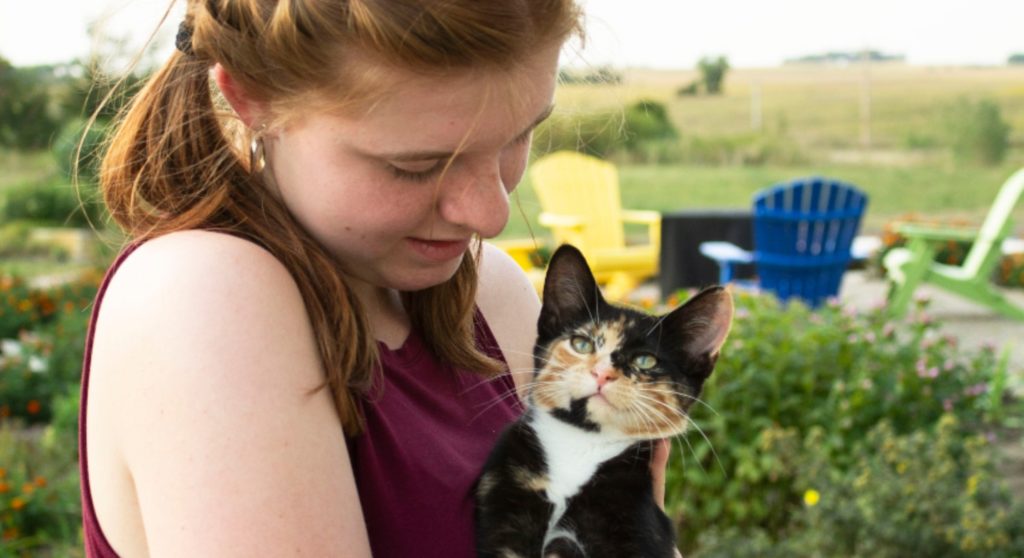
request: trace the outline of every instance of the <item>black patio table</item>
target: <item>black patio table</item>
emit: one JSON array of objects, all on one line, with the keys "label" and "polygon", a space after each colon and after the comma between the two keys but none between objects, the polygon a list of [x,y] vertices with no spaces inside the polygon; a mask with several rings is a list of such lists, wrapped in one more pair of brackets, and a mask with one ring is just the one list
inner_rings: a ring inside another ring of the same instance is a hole
[{"label": "black patio table", "polygon": [[[661,243],[659,261],[659,286],[664,297],[681,288],[710,286],[718,282],[719,272],[717,264],[699,252],[699,244],[706,241],[726,241],[748,250],[753,249],[752,214],[749,209],[688,209],[663,213],[661,224]],[[754,278],[755,271],[753,265],[743,265],[738,271],[737,277],[743,279]]]}]

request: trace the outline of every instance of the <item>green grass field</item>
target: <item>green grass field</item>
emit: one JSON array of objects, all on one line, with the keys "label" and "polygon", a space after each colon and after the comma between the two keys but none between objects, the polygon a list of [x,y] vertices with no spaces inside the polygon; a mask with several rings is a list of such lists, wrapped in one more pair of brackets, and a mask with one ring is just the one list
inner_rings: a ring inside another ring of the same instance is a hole
[{"label": "green grass field", "polygon": [[[838,178],[856,184],[868,193],[870,200],[863,230],[870,233],[878,233],[886,222],[911,214],[929,218],[965,220],[974,223],[980,223],[1004,180],[1013,172],[1014,167],[980,168],[893,167],[841,165],[806,167],[715,167],[664,165],[660,166],[623,166],[619,168],[621,193],[624,207],[636,209],[652,209],[664,212],[693,208],[749,208],[753,193],[776,182],[796,177],[818,175]],[[513,215],[502,238],[529,237],[530,228],[540,237],[547,233],[536,224],[536,217],[541,209],[527,177],[513,195]],[[1024,224],[1024,202],[1014,212],[1019,232]]]},{"label": "green grass field", "polygon": [[[863,230],[877,233],[888,221],[910,214],[937,219],[960,219],[979,223],[1002,183],[1017,167],[1024,166],[1024,67],[970,68],[931,68],[889,64],[867,66],[789,66],[760,69],[737,69],[728,71],[722,96],[676,96],[675,90],[699,77],[695,71],[626,70],[622,85],[562,85],[556,95],[557,112],[569,114],[619,108],[642,98],[663,102],[682,137],[729,137],[755,133],[752,118],[754,92],[759,90],[762,132],[788,137],[806,152],[808,163],[797,166],[620,165],[619,172],[624,207],[669,211],[690,208],[749,208],[752,193],[779,181],[801,176],[824,175],[852,182],[867,191],[871,199]],[[996,100],[1010,128],[1011,147],[1004,165],[992,168],[957,165],[943,146],[945,118],[952,104],[960,98]],[[521,211],[515,210],[503,238],[528,236],[531,225],[536,234],[546,234],[535,225],[539,208],[527,177],[516,194]],[[1015,212],[1016,222],[1024,226],[1024,203]],[[862,110],[866,97],[870,97],[870,120]]]},{"label": "green grass field", "polygon": [[[703,136],[738,135],[753,132],[754,97],[759,97],[762,132],[790,136],[807,149],[823,151],[863,147],[862,133],[870,131],[870,147],[877,149],[899,149],[930,144],[941,139],[943,132],[943,115],[957,98],[991,99],[1000,105],[1004,117],[1012,127],[1012,142],[1019,146],[1024,145],[1024,67],[956,68],[919,67],[896,64],[877,64],[866,66],[788,66],[759,69],[734,69],[727,72],[723,95],[678,97],[674,91],[698,77],[696,71],[627,70],[621,85],[563,85],[556,96],[557,110],[572,112],[622,106],[641,98],[652,99],[666,104],[673,122],[682,135]],[[870,118],[864,118],[865,99],[870,99]]]}]

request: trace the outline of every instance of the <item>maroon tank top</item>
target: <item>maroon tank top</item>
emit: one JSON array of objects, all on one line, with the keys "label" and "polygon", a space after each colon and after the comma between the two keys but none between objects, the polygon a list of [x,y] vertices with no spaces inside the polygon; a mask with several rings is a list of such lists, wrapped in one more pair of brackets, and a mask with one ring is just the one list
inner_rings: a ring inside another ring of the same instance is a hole
[{"label": "maroon tank top", "polygon": [[[363,407],[367,425],[363,434],[349,440],[349,450],[374,558],[474,558],[476,554],[474,541],[473,486],[501,430],[521,413],[514,386],[508,374],[489,380],[439,361],[414,330],[399,349],[392,351],[380,344],[383,372],[379,389]],[[505,360],[479,311],[476,316],[476,338],[479,347],[492,357]]]},{"label": "maroon tank top", "polygon": [[83,524],[83,538],[87,558],[119,558],[114,550],[105,536],[99,524],[95,511],[88,479],[87,426],[86,422],[90,368],[96,321],[103,297],[111,279],[119,266],[137,246],[133,245],[128,247],[120,253],[106,273],[97,293],[89,323],[84,355],[80,401],[78,437]]},{"label": "maroon tank top", "polygon": [[[490,380],[440,361],[413,330],[401,347],[393,351],[380,343],[382,373],[372,397],[362,405],[367,425],[364,433],[347,441],[374,558],[475,558],[472,488],[486,458],[502,429],[522,412],[512,380],[507,374]],[[83,368],[79,430],[80,471],[85,549],[87,558],[117,558],[96,517],[88,479],[88,459],[86,439],[89,372],[96,318],[109,281],[126,257],[135,249],[133,245],[120,254],[108,271],[100,287],[90,321]],[[478,347],[485,353],[504,362],[504,358],[480,311],[475,314],[475,334]]]}]

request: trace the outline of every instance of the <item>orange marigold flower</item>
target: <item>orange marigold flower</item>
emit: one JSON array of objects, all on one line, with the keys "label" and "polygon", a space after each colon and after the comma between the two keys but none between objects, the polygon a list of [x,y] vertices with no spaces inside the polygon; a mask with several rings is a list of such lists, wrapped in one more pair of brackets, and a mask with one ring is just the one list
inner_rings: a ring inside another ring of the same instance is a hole
[{"label": "orange marigold flower", "polygon": [[26,503],[20,498],[16,497],[11,500],[11,508],[16,511],[18,511],[25,507]]},{"label": "orange marigold flower", "polygon": [[41,409],[41,405],[39,401],[35,400],[30,400],[26,406],[26,409],[28,413],[33,415],[39,413]]},{"label": "orange marigold flower", "polygon": [[41,476],[37,476],[34,480],[34,483],[37,487],[42,488],[47,486],[47,481],[45,477]]},{"label": "orange marigold flower", "polygon": [[10,486],[8,483],[4,482],[0,482],[0,494],[6,493],[10,490]]},{"label": "orange marigold flower", "polygon": [[17,528],[13,527],[4,531],[2,536],[3,540],[13,540],[19,537],[19,532]]},{"label": "orange marigold flower", "polygon": [[0,405],[0,418],[5,418],[10,416],[11,415],[11,411],[9,406],[7,405]]},{"label": "orange marigold flower", "polygon": [[31,495],[35,490],[36,489],[34,485],[30,483],[24,483],[22,487],[21,492],[26,495]]},{"label": "orange marigold flower", "polygon": [[56,309],[55,305],[49,298],[45,298],[40,301],[40,308],[43,315],[49,315],[54,313]]},{"label": "orange marigold flower", "polygon": [[73,312],[75,308],[74,303],[73,303],[69,301],[64,303],[64,311],[65,313],[69,313]]}]

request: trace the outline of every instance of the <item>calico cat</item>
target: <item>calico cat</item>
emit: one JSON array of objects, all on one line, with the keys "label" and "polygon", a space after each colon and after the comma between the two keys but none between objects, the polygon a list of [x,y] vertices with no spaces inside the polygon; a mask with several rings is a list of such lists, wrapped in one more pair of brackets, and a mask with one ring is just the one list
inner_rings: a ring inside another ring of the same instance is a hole
[{"label": "calico cat", "polygon": [[486,463],[476,489],[477,548],[479,558],[672,558],[675,554],[675,532],[671,521],[655,503],[650,463],[655,440],[684,433],[688,423],[687,412],[711,372],[731,324],[733,309],[731,294],[719,286],[706,289],[675,310],[659,317],[605,302],[582,254],[571,246],[561,246],[552,257],[546,279],[534,355],[536,369],[524,416],[505,430]]}]

